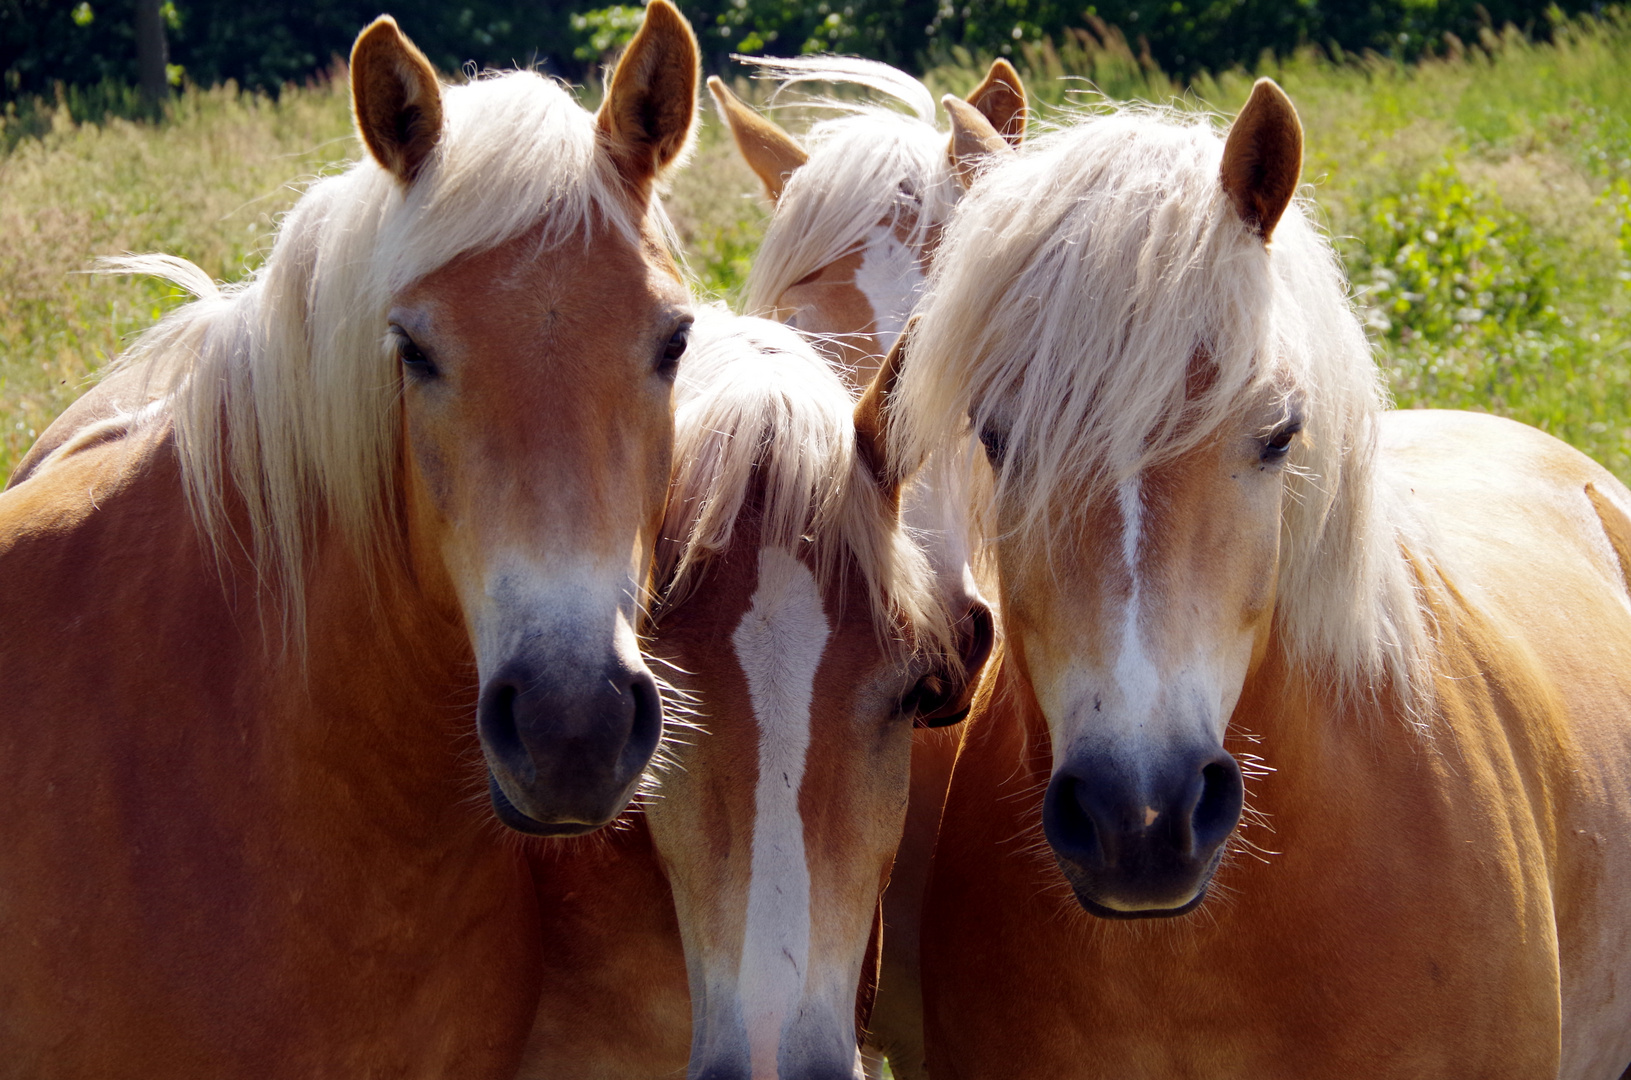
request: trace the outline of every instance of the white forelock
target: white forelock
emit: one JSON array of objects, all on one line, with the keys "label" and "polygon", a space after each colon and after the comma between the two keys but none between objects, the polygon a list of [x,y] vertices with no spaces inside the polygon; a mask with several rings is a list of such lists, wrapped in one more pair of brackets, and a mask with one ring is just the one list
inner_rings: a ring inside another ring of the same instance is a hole
[{"label": "white forelock", "polygon": [[926,559],[899,522],[897,513],[856,449],[852,398],[835,371],[799,333],[777,322],[734,315],[715,305],[699,311],[676,389],[675,474],[656,559],[660,608],[684,602],[713,557],[727,549],[752,495],[761,497],[759,546],[804,552],[824,589],[835,588],[851,570],[862,575],[879,630],[892,636],[903,619],[921,644],[946,644],[950,625]]},{"label": "white forelock", "polygon": [[988,426],[1007,446],[996,490],[1020,543],[1066,542],[1081,499],[1111,497],[1122,480],[1198,446],[1254,404],[1302,402],[1306,431],[1288,466],[1277,616],[1293,660],[1313,665],[1347,687],[1366,689],[1389,683],[1407,697],[1425,687],[1426,621],[1400,541],[1415,528],[1374,474],[1376,417],[1384,402],[1382,384],[1333,251],[1298,203],[1286,211],[1268,248],[1242,222],[1219,183],[1223,141],[1214,119],[1142,105],[1084,119],[1041,136],[983,176],[946,229],[896,398],[895,431],[903,468]]}]

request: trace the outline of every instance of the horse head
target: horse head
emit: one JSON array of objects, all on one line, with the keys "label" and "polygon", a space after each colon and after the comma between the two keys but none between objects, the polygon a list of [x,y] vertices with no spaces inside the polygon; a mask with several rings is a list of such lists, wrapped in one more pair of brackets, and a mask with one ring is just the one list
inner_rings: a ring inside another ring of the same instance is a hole
[{"label": "horse head", "polygon": [[761,320],[710,314],[699,322],[678,411],[676,479],[660,556],[666,592],[657,612],[655,645],[692,701],[701,727],[671,749],[672,766],[644,811],[673,893],[684,944],[694,1018],[692,1076],[851,1076],[855,1067],[857,990],[903,820],[914,721],[962,716],[978,673],[956,649],[927,565],[898,520],[898,481],[885,471],[874,402],[855,407],[834,372],[795,331]]},{"label": "horse head", "polygon": [[[671,471],[673,386],[691,322],[688,296],[651,203],[653,186],[687,144],[694,111],[698,49],[684,18],[663,0],[654,0],[592,117],[560,88],[533,73],[516,73],[444,90],[424,57],[386,17],[358,37],[350,68],[357,127],[392,195],[377,262],[384,263],[388,298],[384,347],[395,360],[400,416],[400,499],[414,575],[466,624],[480,684],[477,724],[495,811],[506,824],[529,833],[567,835],[596,828],[622,811],[658,743],[662,727],[661,697],[640,653],[636,625]],[[457,252],[439,261],[421,254],[425,246]]]},{"label": "horse head", "polygon": [[[1203,121],[1155,123],[1134,111],[1082,121],[986,176],[966,200],[942,250],[902,389],[916,434],[974,432],[984,449],[995,490],[989,526],[1017,692],[1045,722],[1054,757],[1041,822],[1059,866],[1087,911],[1119,919],[1180,914],[1199,904],[1243,813],[1243,774],[1223,740],[1241,694],[1286,619],[1279,595],[1321,546],[1340,547],[1335,477],[1366,458],[1349,420],[1375,405],[1370,376],[1340,379],[1316,367],[1323,351],[1351,352],[1351,327],[1299,301],[1298,290],[1330,285],[1337,271],[1292,200],[1301,172],[1301,129],[1291,104],[1273,83],[1263,79],[1224,141]],[[1309,385],[1326,392],[1316,410]]]}]

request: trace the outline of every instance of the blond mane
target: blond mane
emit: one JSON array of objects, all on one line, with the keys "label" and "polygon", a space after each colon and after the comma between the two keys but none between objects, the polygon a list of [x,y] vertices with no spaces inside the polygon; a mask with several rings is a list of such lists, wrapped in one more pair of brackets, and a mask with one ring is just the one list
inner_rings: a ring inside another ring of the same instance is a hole
[{"label": "blond mane", "polygon": [[714,557],[727,550],[746,509],[758,502],[760,544],[804,553],[823,588],[841,595],[846,573],[858,573],[864,583],[874,624],[885,639],[898,639],[902,622],[911,629],[915,645],[949,648],[950,625],[925,556],[898,522],[898,514],[856,448],[852,397],[832,368],[799,333],[777,322],[733,315],[720,306],[700,310],[677,384],[675,466],[667,514],[656,552],[658,595],[655,616],[688,600]]},{"label": "blond mane", "polygon": [[[895,406],[904,459],[911,462],[987,428],[1007,445],[995,495],[1010,516],[1013,536],[1030,546],[1051,544],[1073,525],[1061,508],[1102,494],[1133,473],[1192,450],[1255,402],[1300,402],[1306,427],[1288,469],[1276,616],[1289,657],[1347,689],[1370,694],[1391,686],[1408,705],[1429,694],[1427,621],[1404,547],[1422,555],[1420,531],[1376,472],[1377,418],[1386,396],[1333,251],[1299,204],[1286,211],[1267,250],[1235,213],[1218,180],[1223,144],[1215,118],[1141,106],[1088,118],[1045,135],[987,174],[963,201],[942,242]],[[1210,360],[1205,379],[1192,381],[1192,363]]]},{"label": "blond mane", "polygon": [[204,530],[220,546],[232,532],[225,506],[241,499],[249,535],[232,538],[250,551],[262,580],[283,603],[286,630],[303,626],[305,561],[320,519],[366,555],[385,544],[398,439],[398,372],[386,344],[388,301],[394,292],[464,253],[485,250],[540,225],[543,248],[586,238],[597,221],[636,239],[641,222],[631,220],[610,165],[597,153],[594,118],[558,83],[532,72],[510,72],[443,89],[445,128],[434,154],[406,194],[393,176],[367,156],[341,174],[316,181],[286,216],[267,262],[244,282],[218,289],[196,266],[161,255],[106,261],[111,271],[158,274],[199,296],[141,336],[119,361],[123,367],[142,365],[150,390],[163,398],[159,416],[172,423],[189,500]]},{"label": "blond mane", "polygon": [[898,70],[876,62],[820,56],[809,60],[756,61],[767,76],[783,80],[784,87],[809,82],[863,86],[907,106],[910,114],[877,102],[820,99],[818,104],[838,110],[840,115],[816,123],[800,138],[811,157],[788,181],[749,273],[744,307],[753,314],[769,314],[776,300],[793,284],[864,245],[880,223],[895,226],[907,213],[913,217],[908,246],[920,251],[934,230],[945,222],[960,193],[947,158],[949,134],[935,127],[935,101],[925,86]]}]

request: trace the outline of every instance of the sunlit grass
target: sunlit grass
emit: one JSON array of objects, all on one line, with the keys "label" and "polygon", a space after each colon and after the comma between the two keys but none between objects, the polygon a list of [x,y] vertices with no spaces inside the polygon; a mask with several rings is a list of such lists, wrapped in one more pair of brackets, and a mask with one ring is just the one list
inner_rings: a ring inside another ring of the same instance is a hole
[{"label": "sunlit grass", "polygon": [[[1107,32],[1076,34],[1056,47],[1029,47],[1020,60],[1044,117],[1063,105],[1091,109],[1093,87],[1116,98],[1139,97],[1232,113],[1244,101],[1255,74],[1273,74],[1294,97],[1308,133],[1305,177],[1344,256],[1399,404],[1484,409],[1514,416],[1560,435],[1631,478],[1631,22],[1618,18],[1566,27],[1548,46],[1496,35],[1414,68],[1354,57],[1340,64],[1308,54],[1257,72],[1231,72],[1181,89]],[[82,274],[96,255],[163,250],[194,260],[215,277],[236,280],[263,260],[278,219],[308,180],[356,156],[343,86],[290,88],[276,101],[224,89],[185,91],[164,124],[74,125],[63,111],[41,138],[28,133],[0,158],[0,476],[7,474],[34,437],[126,342],[179,299],[165,285]],[[688,261],[706,294],[736,296],[767,217],[756,183],[706,105],[696,154],[672,183],[667,202]],[[936,92],[966,92],[983,72],[978,57],[958,56],[926,77]]]}]

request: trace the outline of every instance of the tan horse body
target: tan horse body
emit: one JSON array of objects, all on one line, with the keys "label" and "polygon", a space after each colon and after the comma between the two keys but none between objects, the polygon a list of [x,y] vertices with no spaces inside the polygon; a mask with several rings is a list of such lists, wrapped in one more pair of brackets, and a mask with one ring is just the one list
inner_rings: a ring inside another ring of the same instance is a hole
[{"label": "tan horse body", "polygon": [[[613,579],[643,580],[663,503],[672,447],[672,374],[664,353],[683,347],[686,294],[646,212],[654,174],[680,151],[694,110],[694,41],[675,10],[656,2],[597,121],[533,74],[510,75],[447,91],[389,19],[365,30],[351,64],[359,126],[375,160],[317,186],[293,213],[266,268],[252,284],[220,293],[189,268],[174,272],[202,295],[137,345],[147,355],[76,405],[42,439],[0,502],[0,1076],[513,1076],[535,1008],[540,940],[532,878],[519,838],[499,825],[488,802],[532,830],[577,832],[618,811],[642,768],[640,682],[628,588],[587,595],[582,568],[609,555]],[[633,682],[609,698],[601,665],[579,699],[569,658],[545,673],[558,693],[549,716],[514,705],[507,743],[478,738],[473,715],[488,670],[534,662],[538,626],[576,625],[577,658],[604,647]],[[519,214],[535,162],[502,159],[549,142],[550,134],[520,129],[508,144],[482,137],[497,107],[565,130],[586,199],[579,222],[553,220],[573,191],[564,174],[547,184],[536,220],[496,226],[456,186],[469,166]],[[575,775],[603,778],[554,789],[547,781],[554,746]],[[549,583],[560,562],[579,568],[574,591]],[[576,731],[577,744],[552,742],[551,715]],[[548,548],[529,563],[523,541]],[[557,476],[541,492],[531,473]]]},{"label": "tan horse body", "polygon": [[664,660],[698,727],[682,736],[656,794],[618,830],[541,847],[535,861],[545,960],[537,1018],[522,1077],[658,1077],[683,1073],[758,1078],[852,1076],[857,1053],[857,999],[881,890],[900,834],[914,719],[966,712],[976,675],[954,651],[928,564],[900,526],[896,489],[872,470],[883,459],[870,403],[857,407],[825,362],[794,330],[711,310],[700,316],[679,382],[675,486],[658,555],[660,589],[650,653]]},{"label": "tan horse body", "polygon": [[1217,895],[1196,912],[1167,922],[1099,922],[1080,912],[1040,841],[1039,795],[1052,768],[1047,728],[1014,660],[1005,657],[989,700],[973,716],[948,798],[927,913],[923,952],[932,1075],[1157,1077],[1550,1076],[1615,1080],[1631,1060],[1631,1008],[1619,979],[1631,961],[1631,902],[1617,885],[1631,872],[1625,808],[1631,796],[1631,690],[1619,675],[1631,653],[1625,574],[1631,543],[1626,490],[1598,466],[1554,440],[1509,422],[1458,414],[1398,413],[1386,424],[1384,460],[1435,522],[1449,564],[1463,569],[1477,605],[1437,612],[1457,635],[1440,643],[1437,711],[1425,735],[1386,709],[1369,715],[1333,708],[1321,683],[1286,665],[1273,639],[1236,705],[1234,750],[1262,755],[1274,771],[1251,782],[1252,848],[1242,846],[1217,872]]},{"label": "tan horse body", "polygon": [[[1623,888],[1631,863],[1631,494],[1603,469],[1551,437],[1505,420],[1457,413],[1380,413],[1372,363],[1327,247],[1291,202],[1300,167],[1301,133],[1285,96],[1265,80],[1223,144],[1203,123],[1133,113],[1087,120],[987,175],[949,237],[908,359],[898,421],[924,445],[973,430],[983,441],[997,481],[990,518],[1005,626],[1005,650],[972,715],[957,757],[924,909],[922,964],[930,1070],[935,1077],[1556,1077],[1615,1080],[1631,1060],[1631,898]],[[1045,277],[1066,306],[1083,294],[1126,299],[1079,307],[1063,323],[1015,305]]]}]

